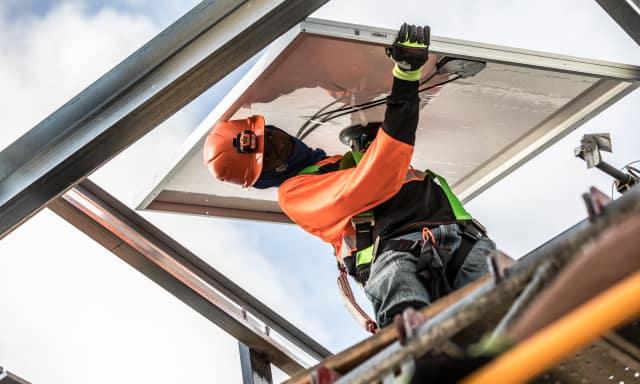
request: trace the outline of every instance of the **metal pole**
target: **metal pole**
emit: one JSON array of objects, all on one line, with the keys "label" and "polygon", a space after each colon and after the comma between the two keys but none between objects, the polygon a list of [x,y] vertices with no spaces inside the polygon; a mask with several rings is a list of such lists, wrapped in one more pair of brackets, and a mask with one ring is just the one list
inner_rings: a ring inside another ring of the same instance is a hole
[{"label": "metal pole", "polygon": [[[337,354],[326,359],[318,364],[295,376],[286,381],[286,384],[309,384],[313,381],[311,377],[318,368],[323,367],[340,372],[347,372],[363,362],[393,342],[398,338],[398,333],[394,326],[389,326],[380,330],[377,334],[362,341]],[[484,277],[465,286],[437,300],[429,306],[421,310],[421,312],[425,318],[431,318],[466,297],[472,294],[489,280],[489,276]]]},{"label": "metal pole", "polygon": [[51,201],[158,125],[329,0],[254,0],[250,1],[230,0],[205,0],[165,30],[0,153],[0,239]]},{"label": "metal pole", "polygon": [[640,44],[640,0],[595,0],[618,24],[639,46]]},{"label": "metal pole", "polygon": [[593,222],[583,221],[532,252],[525,258],[507,270],[506,278],[495,287],[488,284],[481,287],[470,296],[434,317],[418,328],[417,335],[402,347],[397,341],[338,380],[337,383],[367,383],[372,382],[382,375],[392,371],[408,359],[413,359],[422,355],[439,343],[449,338],[487,313],[493,305],[499,305],[512,298],[522,289],[538,267],[547,260],[552,260],[561,266],[569,260],[586,244],[598,237],[602,231],[623,220],[626,216],[637,214],[640,209],[640,188],[635,187],[625,195],[606,206],[602,214]]},{"label": "metal pole", "polygon": [[492,334],[491,338],[494,339],[503,335],[506,331],[520,315],[523,311],[546,285],[550,281],[554,278],[558,270],[551,259],[540,266],[537,270],[529,283],[511,306],[508,311],[495,328]]},{"label": "metal pole", "polygon": [[137,214],[88,180],[86,180],[50,204],[49,208],[167,290],[227,332],[251,348],[265,352],[270,361],[288,374],[298,373],[311,363],[330,356],[330,352],[283,318]]},{"label": "metal pole", "polygon": [[570,312],[512,348],[462,381],[465,384],[472,384],[493,383],[497,380],[507,383],[523,383],[528,382],[536,376],[544,372],[587,345],[598,337],[630,320],[636,318],[640,313],[640,270]]},{"label": "metal pole", "polygon": [[256,351],[239,342],[239,347],[241,367],[243,380],[243,384],[272,384],[272,374],[270,364],[265,354]]},{"label": "metal pole", "polygon": [[611,165],[603,161],[601,161],[595,166],[615,179],[621,184],[629,184],[630,186],[634,185],[634,180],[631,175],[627,174]]},{"label": "metal pole", "polygon": [[9,372],[2,367],[0,365],[0,384],[29,384],[31,383]]}]

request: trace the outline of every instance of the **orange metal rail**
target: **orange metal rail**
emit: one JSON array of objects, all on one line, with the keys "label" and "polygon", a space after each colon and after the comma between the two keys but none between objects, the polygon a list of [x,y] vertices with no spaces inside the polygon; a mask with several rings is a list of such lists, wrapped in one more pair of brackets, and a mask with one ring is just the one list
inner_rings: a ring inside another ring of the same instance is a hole
[{"label": "orange metal rail", "polygon": [[640,313],[640,271],[634,274],[607,290],[558,320],[531,337],[525,340],[488,365],[465,379],[462,384],[509,383],[523,383],[537,376],[588,344],[598,337],[610,330],[625,323]]}]

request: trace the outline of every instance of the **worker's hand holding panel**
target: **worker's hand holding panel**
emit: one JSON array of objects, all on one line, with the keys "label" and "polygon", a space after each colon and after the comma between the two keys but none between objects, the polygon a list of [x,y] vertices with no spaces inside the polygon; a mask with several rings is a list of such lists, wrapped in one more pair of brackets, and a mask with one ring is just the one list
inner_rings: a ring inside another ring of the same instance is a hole
[{"label": "worker's hand holding panel", "polygon": [[386,53],[396,64],[393,70],[394,76],[403,80],[414,81],[418,81],[421,77],[421,69],[427,60],[428,56],[428,48],[430,40],[430,26],[417,26],[404,23],[399,30],[398,35],[394,43],[391,47],[386,48]]}]

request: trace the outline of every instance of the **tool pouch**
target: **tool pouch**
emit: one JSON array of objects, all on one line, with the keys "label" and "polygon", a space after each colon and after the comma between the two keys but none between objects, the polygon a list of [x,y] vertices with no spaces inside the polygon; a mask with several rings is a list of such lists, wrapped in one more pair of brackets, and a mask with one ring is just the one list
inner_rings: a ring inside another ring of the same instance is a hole
[{"label": "tool pouch", "polygon": [[447,266],[446,261],[437,246],[429,241],[422,241],[420,246],[417,250],[416,255],[418,259],[417,264],[417,271],[418,275],[423,281],[430,295],[434,299],[444,296],[452,291],[451,285],[447,278],[445,271]]}]

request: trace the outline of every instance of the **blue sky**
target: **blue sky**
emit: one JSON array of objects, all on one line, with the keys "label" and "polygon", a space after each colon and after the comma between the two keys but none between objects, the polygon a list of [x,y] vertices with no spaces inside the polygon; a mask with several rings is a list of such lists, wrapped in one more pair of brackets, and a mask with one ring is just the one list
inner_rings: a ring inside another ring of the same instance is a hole
[{"label": "blue sky", "polygon": [[[8,272],[0,282],[0,363],[35,382],[61,383],[112,382],[111,378],[103,374],[105,367],[115,367],[132,382],[237,382],[240,376],[235,341],[186,306],[46,210],[0,242],[0,270]],[[189,9],[196,1],[111,0],[35,1],[10,0],[0,3],[0,81],[6,89],[0,101],[3,116],[0,144],[3,148]],[[335,288],[335,264],[328,246],[292,226],[143,213],[157,225],[329,347],[338,350],[365,336],[343,308]],[[416,1],[396,7],[385,1],[332,1],[314,16],[395,29],[402,21],[431,25],[437,35],[640,65],[640,52],[630,38],[592,1],[528,2],[489,0],[478,2],[454,0],[441,7],[442,2]],[[640,158],[637,113],[640,97],[636,91],[470,203],[468,208],[486,224],[500,247],[517,257],[585,216],[578,196],[592,183],[607,191],[609,180],[572,157],[572,150],[585,132],[610,131],[613,137],[614,155],[606,157],[618,165]],[[250,62],[91,176],[113,194],[129,204],[137,197],[139,182],[150,177],[249,66]],[[173,370],[160,373],[158,368],[169,366]]]},{"label": "blue sky", "polygon": [[54,0],[4,0],[5,7],[10,17],[34,16],[39,17],[45,16],[53,9],[63,3],[73,3],[82,5],[89,14],[95,14],[106,8],[110,8],[122,13],[142,13],[151,19],[158,27],[163,28],[173,22],[181,15],[185,13],[198,3],[198,1],[188,0],[183,1],[161,0],[111,0],[107,1],[99,0],[70,0],[66,1]]}]

